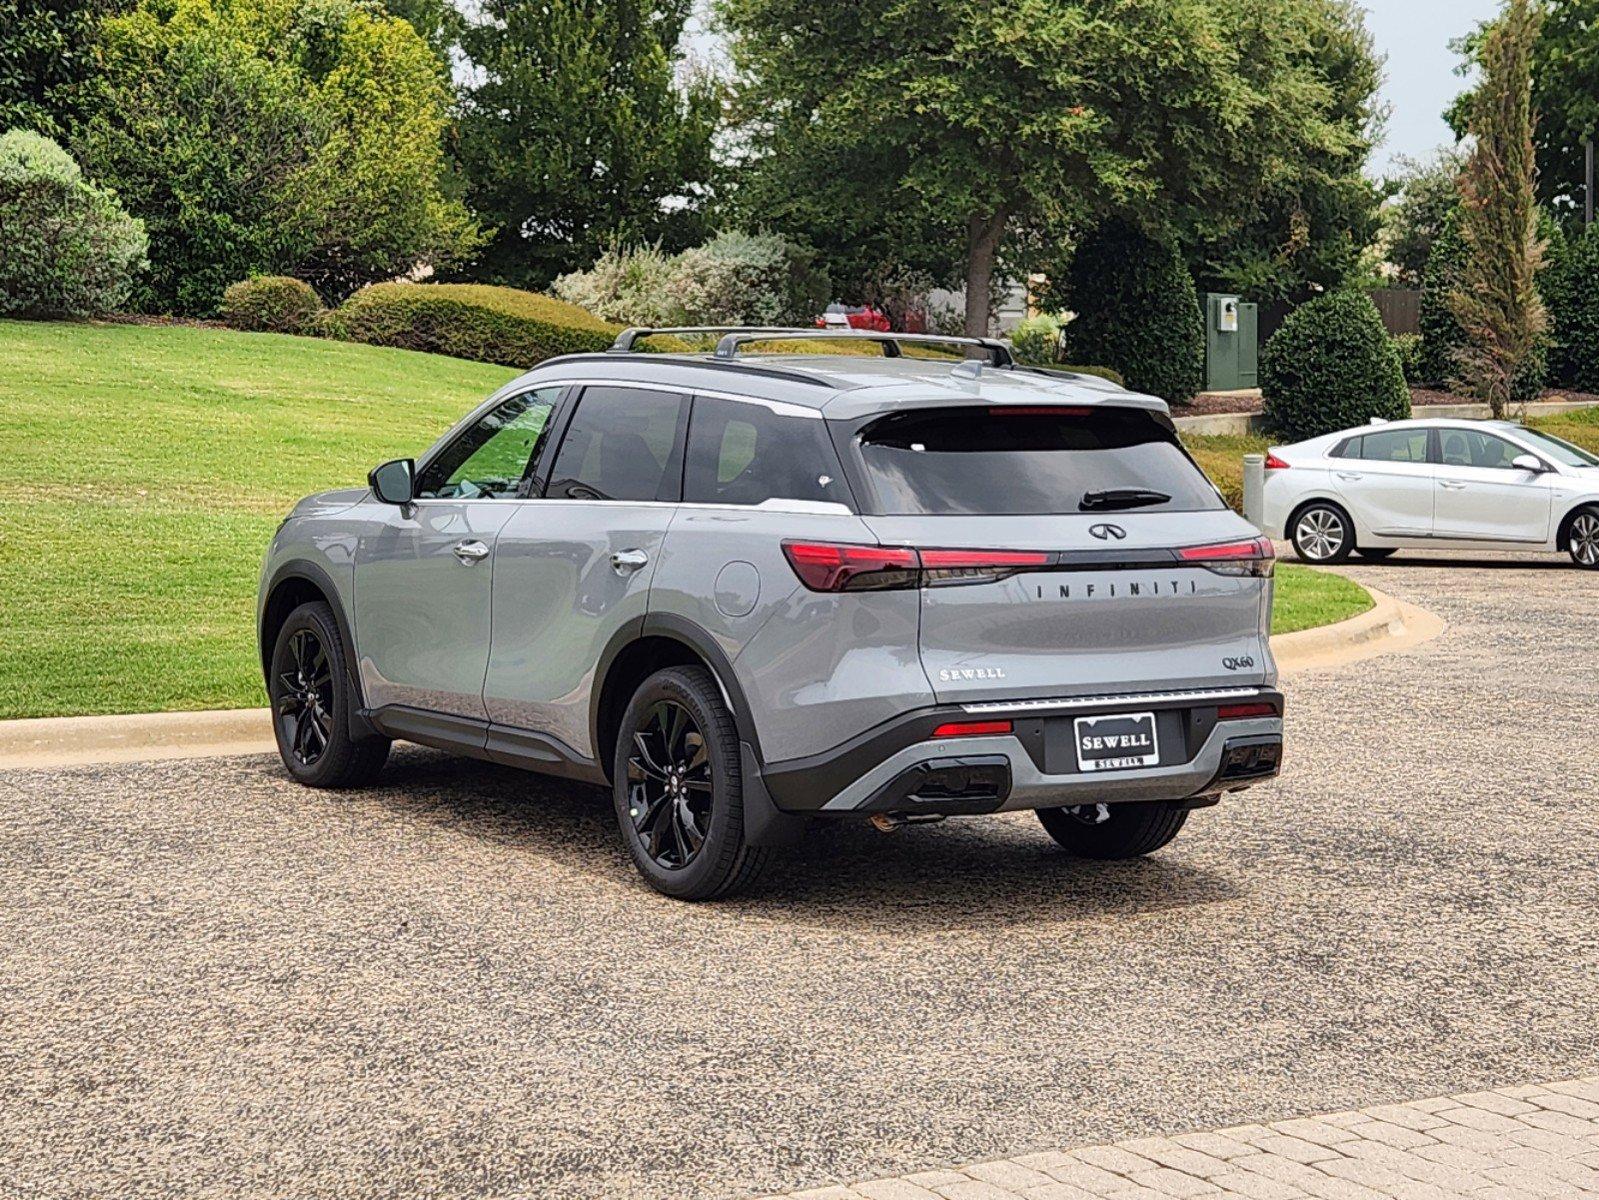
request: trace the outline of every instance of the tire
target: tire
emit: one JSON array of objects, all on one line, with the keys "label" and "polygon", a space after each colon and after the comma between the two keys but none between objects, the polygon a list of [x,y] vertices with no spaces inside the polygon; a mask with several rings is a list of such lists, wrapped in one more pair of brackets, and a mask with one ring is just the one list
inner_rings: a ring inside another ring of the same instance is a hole
[{"label": "tire", "polygon": [[771,851],[749,847],[745,842],[740,747],[736,725],[711,674],[701,667],[670,667],[651,675],[636,691],[623,718],[612,763],[613,797],[622,837],[639,872],[659,892],[678,899],[694,901],[732,895],[751,884],[767,862]]},{"label": "tire", "polygon": [[1297,510],[1289,525],[1290,538],[1300,559],[1318,565],[1338,563],[1347,560],[1355,546],[1353,523],[1346,511],[1332,502],[1314,501]]},{"label": "tire", "polygon": [[279,754],[291,776],[306,786],[339,789],[367,784],[377,776],[388,756],[391,742],[384,737],[351,738],[349,716],[355,691],[348,675],[342,638],[331,607],[323,601],[304,603],[292,611],[278,632],[271,660],[268,687]]},{"label": "tire", "polygon": [[1089,815],[1080,818],[1072,808],[1049,808],[1037,810],[1037,815],[1044,828],[1057,843],[1073,856],[1099,860],[1127,859],[1152,853],[1169,843],[1183,827],[1189,811],[1170,802],[1136,802],[1105,805],[1106,819],[1096,824],[1094,820],[1096,805],[1079,806]]},{"label": "tire", "polygon": [[1575,566],[1590,570],[1599,569],[1599,506],[1588,505],[1578,510],[1573,516],[1567,535],[1567,547]]},{"label": "tire", "polygon": [[1382,561],[1387,559],[1397,552],[1397,548],[1391,547],[1378,548],[1362,547],[1357,547],[1355,553],[1363,559],[1374,561]]}]

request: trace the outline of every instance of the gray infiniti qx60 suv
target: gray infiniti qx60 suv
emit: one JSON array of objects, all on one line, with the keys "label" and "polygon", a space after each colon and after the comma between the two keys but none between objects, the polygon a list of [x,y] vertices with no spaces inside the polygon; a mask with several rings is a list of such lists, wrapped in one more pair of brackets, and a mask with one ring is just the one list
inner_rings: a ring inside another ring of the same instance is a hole
[{"label": "gray infiniti qx60 suv", "polygon": [[[261,574],[258,639],[283,759],[293,777],[313,787],[348,787],[373,778],[395,738],[608,786],[630,855],[654,888],[689,900],[726,894],[751,881],[772,850],[823,819],[871,819],[881,824],[1031,808],[1066,851],[1098,859],[1143,855],[1168,843],[1192,811],[1279,771],[1282,703],[1269,646],[1273,548],[1227,506],[1177,442],[1165,403],[1090,377],[1015,365],[1004,342],[857,333],[729,330],[710,354],[634,352],[645,331],[627,331],[610,352],[554,358],[503,387],[417,459],[377,466],[366,488],[328,492],[301,501],[275,534]],[[819,343],[752,355],[744,347],[781,338]],[[864,342],[829,355],[825,338]]]}]

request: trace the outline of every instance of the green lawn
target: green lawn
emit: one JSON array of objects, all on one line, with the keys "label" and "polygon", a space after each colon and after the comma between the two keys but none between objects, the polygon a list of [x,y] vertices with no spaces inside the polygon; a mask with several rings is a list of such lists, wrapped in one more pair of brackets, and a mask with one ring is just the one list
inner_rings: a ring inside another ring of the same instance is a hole
[{"label": "green lawn", "polygon": [[1277,566],[1272,628],[1273,634],[1285,634],[1347,619],[1373,608],[1375,602],[1363,587],[1342,576],[1293,564],[1281,564]]},{"label": "green lawn", "polygon": [[[360,483],[374,463],[420,451],[467,409],[513,374],[507,369],[436,356],[317,340],[183,327],[0,322],[0,439],[6,470],[0,480],[0,718],[245,706],[264,703],[253,646],[254,603],[260,558],[278,520],[296,498],[319,489]],[[1359,589],[1323,574],[1286,567],[1279,573],[1277,628],[1299,628],[1359,611],[1368,602]],[[1195,439],[1203,464],[1225,482],[1243,451],[1226,439]]]}]

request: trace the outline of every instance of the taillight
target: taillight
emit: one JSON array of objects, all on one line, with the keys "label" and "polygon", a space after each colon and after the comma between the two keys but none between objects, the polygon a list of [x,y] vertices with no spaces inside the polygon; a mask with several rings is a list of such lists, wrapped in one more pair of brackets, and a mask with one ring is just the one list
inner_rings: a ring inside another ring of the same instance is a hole
[{"label": "taillight", "polygon": [[1181,548],[1177,551],[1179,560],[1203,566],[1219,574],[1238,575],[1270,576],[1273,572],[1275,557],[1274,547],[1268,538],[1260,537],[1252,539]]},{"label": "taillight", "polygon": [[989,550],[919,550],[908,548],[825,543],[784,542],[784,552],[803,585],[815,591],[879,590],[996,581],[1021,571],[1049,567],[1055,558],[1048,552]]},{"label": "taillight", "polygon": [[1292,465],[1273,453],[1268,452],[1264,461],[1264,468],[1267,470],[1274,470],[1287,469]]},{"label": "taillight", "polygon": [[1274,717],[1278,715],[1277,709],[1271,703],[1259,702],[1222,705],[1218,710],[1218,718],[1223,720],[1256,717]]},{"label": "taillight", "polygon": [[956,722],[943,724],[935,728],[932,735],[935,738],[945,738],[1010,734],[1013,730],[1013,723],[1009,720],[992,720],[990,721]]},{"label": "taillight", "polygon": [[783,550],[796,574],[804,585],[813,591],[830,592],[862,590],[879,590],[916,587],[918,580],[919,559],[916,550],[892,547],[800,542],[784,542]]}]

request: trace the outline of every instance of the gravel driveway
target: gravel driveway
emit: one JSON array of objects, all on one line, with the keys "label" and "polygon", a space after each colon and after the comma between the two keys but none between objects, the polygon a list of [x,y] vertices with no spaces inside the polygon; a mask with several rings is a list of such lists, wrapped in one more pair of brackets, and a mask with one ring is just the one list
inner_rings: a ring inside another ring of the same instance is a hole
[{"label": "gravel driveway", "polygon": [[1027,814],[897,832],[843,829],[790,858],[747,900],[690,908],[646,891],[619,850],[603,793],[416,751],[397,755],[378,788],[342,797],[294,788],[265,757],[0,774],[0,1195],[715,1197],[774,1191],[1055,1147],[1599,1072],[1599,579],[1548,560],[1443,566],[1421,559],[1353,568],[1354,576],[1444,615],[1451,629],[1425,648],[1291,681],[1288,766],[1283,780],[1198,814],[1168,851],[1132,865],[1071,863]]}]

